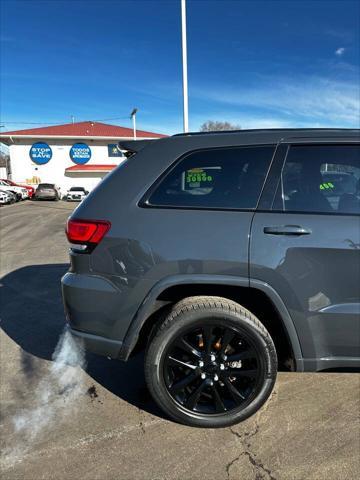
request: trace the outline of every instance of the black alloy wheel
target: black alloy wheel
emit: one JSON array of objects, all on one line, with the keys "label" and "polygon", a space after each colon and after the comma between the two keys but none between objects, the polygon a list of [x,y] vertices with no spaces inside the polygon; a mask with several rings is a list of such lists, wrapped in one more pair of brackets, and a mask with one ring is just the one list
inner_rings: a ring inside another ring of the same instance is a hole
[{"label": "black alloy wheel", "polygon": [[203,326],[194,328],[179,335],[170,346],[165,355],[163,366],[163,372],[167,389],[172,398],[185,409],[206,414],[214,414],[228,412],[249,403],[259,389],[264,375],[264,366],[259,353],[254,345],[245,333],[233,327],[218,327],[213,321],[204,319]]},{"label": "black alloy wheel", "polygon": [[256,412],[265,402],[273,389],[277,372],[277,357],[273,342],[269,334],[261,322],[245,308],[234,302],[220,297],[189,297],[176,304],[150,338],[145,359],[145,375],[149,389],[154,399],[167,414],[179,422],[190,425],[208,427],[223,427],[238,423]]}]

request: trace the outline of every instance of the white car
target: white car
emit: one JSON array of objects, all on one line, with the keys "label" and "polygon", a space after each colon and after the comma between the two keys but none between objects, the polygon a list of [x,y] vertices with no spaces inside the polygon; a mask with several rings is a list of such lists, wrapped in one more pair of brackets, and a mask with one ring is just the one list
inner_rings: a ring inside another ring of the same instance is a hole
[{"label": "white car", "polygon": [[11,192],[0,190],[0,204],[7,204],[12,203],[16,201],[16,199],[15,195]]},{"label": "white car", "polygon": [[71,187],[67,193],[66,196],[66,201],[81,201],[85,198],[88,193],[83,187]]},{"label": "white car", "polygon": [[21,199],[23,200],[28,198],[29,196],[28,190],[27,189],[22,187],[9,185],[5,182],[2,180],[0,180],[0,189],[3,191],[7,191],[14,192],[21,195]]}]

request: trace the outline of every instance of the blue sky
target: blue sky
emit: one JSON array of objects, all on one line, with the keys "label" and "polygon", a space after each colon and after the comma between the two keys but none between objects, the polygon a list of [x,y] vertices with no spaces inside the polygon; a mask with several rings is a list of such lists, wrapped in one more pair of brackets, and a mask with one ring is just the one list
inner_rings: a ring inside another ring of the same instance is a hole
[{"label": "blue sky", "polygon": [[[25,122],[54,123],[67,123],[73,114],[76,121],[109,119],[107,123],[130,126],[129,114],[134,106],[138,107],[138,128],[172,134],[182,130],[182,114],[180,0],[153,1],[71,0],[29,1],[1,0],[1,123],[6,130],[31,127]],[[244,128],[273,127],[359,127],[360,2],[316,0],[308,1],[227,1],[187,0],[190,129],[195,130],[208,119],[234,122]]]}]

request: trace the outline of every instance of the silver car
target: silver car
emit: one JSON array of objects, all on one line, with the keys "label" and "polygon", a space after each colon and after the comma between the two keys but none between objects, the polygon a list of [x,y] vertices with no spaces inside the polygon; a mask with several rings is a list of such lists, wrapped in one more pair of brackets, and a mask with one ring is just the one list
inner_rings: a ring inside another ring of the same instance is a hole
[{"label": "silver car", "polygon": [[36,192],[35,190],[34,199],[37,200],[51,200],[58,201],[60,198],[60,191],[58,187],[54,184],[47,183],[43,183],[38,185]]}]

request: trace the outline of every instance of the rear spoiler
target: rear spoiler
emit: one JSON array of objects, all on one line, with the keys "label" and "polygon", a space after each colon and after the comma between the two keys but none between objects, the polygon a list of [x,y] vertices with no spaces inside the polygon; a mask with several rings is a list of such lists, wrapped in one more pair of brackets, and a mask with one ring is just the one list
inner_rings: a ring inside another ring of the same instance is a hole
[{"label": "rear spoiler", "polygon": [[128,158],[137,153],[148,145],[156,139],[153,139],[149,140],[139,140],[125,141],[121,141],[119,142],[119,146],[121,149],[126,151],[125,156],[128,157]]}]

